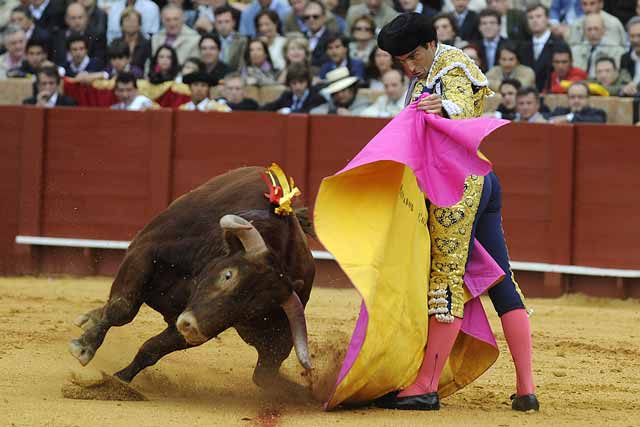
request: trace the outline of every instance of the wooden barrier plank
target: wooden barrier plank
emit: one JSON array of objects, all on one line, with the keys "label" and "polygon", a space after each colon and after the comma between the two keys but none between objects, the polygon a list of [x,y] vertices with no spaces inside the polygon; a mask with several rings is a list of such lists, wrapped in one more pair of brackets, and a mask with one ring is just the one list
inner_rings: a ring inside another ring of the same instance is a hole
[{"label": "wooden barrier plank", "polygon": [[636,196],[640,185],[640,176],[636,171],[640,150],[640,128],[629,126],[610,126],[580,125],[576,128],[575,198],[574,213],[574,251],[573,262],[577,264],[602,267],[640,269],[640,253],[637,249],[640,238],[640,199]]}]

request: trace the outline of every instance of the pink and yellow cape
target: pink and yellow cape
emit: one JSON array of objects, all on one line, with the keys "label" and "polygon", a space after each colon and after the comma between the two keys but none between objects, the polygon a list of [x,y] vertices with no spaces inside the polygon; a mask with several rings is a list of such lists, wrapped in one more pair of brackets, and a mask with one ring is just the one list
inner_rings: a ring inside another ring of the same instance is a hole
[{"label": "pink and yellow cape", "polygon": [[[487,175],[492,165],[477,151],[482,139],[508,121],[487,118],[452,120],[418,111],[413,103],[406,108],[372,139],[364,149],[341,171],[323,180],[315,205],[314,222],[317,234],[323,244],[333,255],[362,297],[361,310],[335,388],[325,404],[327,410],[344,403],[356,404],[370,401],[388,392],[406,387],[414,381],[422,362],[428,331],[427,298],[430,263],[430,242],[425,194],[431,202],[444,207],[457,203],[462,197],[465,178],[471,174]],[[441,377],[439,388],[440,397],[447,396],[475,380],[493,364],[499,351],[478,295],[502,278],[504,273],[478,242],[474,241],[474,248],[464,276],[466,301],[462,329]]]}]

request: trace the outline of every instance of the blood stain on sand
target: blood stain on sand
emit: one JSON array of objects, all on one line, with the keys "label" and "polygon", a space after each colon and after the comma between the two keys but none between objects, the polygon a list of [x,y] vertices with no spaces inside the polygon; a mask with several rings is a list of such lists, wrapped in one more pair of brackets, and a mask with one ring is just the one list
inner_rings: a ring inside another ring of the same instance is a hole
[{"label": "blood stain on sand", "polygon": [[277,427],[281,414],[280,410],[276,408],[263,408],[260,412],[255,419],[253,425],[256,427]]}]

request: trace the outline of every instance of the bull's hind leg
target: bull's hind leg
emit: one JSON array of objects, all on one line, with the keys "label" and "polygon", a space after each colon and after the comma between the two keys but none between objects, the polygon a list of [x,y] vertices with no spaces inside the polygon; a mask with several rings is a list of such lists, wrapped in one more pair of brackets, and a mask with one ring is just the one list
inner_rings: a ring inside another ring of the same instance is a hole
[{"label": "bull's hind leg", "polygon": [[140,349],[129,366],[114,374],[116,376],[125,382],[129,382],[142,370],[157,363],[163,357],[172,352],[192,347],[185,341],[183,336],[178,332],[174,324],[170,324],[164,331],[146,341]]},{"label": "bull's hind leg", "polygon": [[80,338],[72,340],[69,344],[69,351],[83,366],[90,362],[103,342],[107,332],[113,326],[121,326],[131,322],[138,312],[143,302],[142,297],[142,289],[147,280],[145,265],[145,258],[134,253],[129,253],[125,259],[113,283],[109,299],[101,311],[99,319],[97,309],[86,314],[93,315],[93,325],[86,327],[84,333]]}]

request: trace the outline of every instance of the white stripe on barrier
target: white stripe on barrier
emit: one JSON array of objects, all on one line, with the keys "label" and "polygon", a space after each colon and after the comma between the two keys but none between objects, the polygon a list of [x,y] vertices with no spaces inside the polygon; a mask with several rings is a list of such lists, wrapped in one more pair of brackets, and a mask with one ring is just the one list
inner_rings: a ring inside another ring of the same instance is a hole
[{"label": "white stripe on barrier", "polygon": [[[640,278],[640,270],[600,268],[593,267],[527,262],[511,261],[511,269],[518,271],[525,271],[559,273],[589,276],[629,278]],[[19,244],[51,246],[109,249],[127,249],[130,242],[126,241],[62,238],[55,237],[21,236],[20,235],[15,237],[15,242]],[[330,252],[326,251],[311,250],[313,257],[318,260],[335,260],[335,258]]]}]

